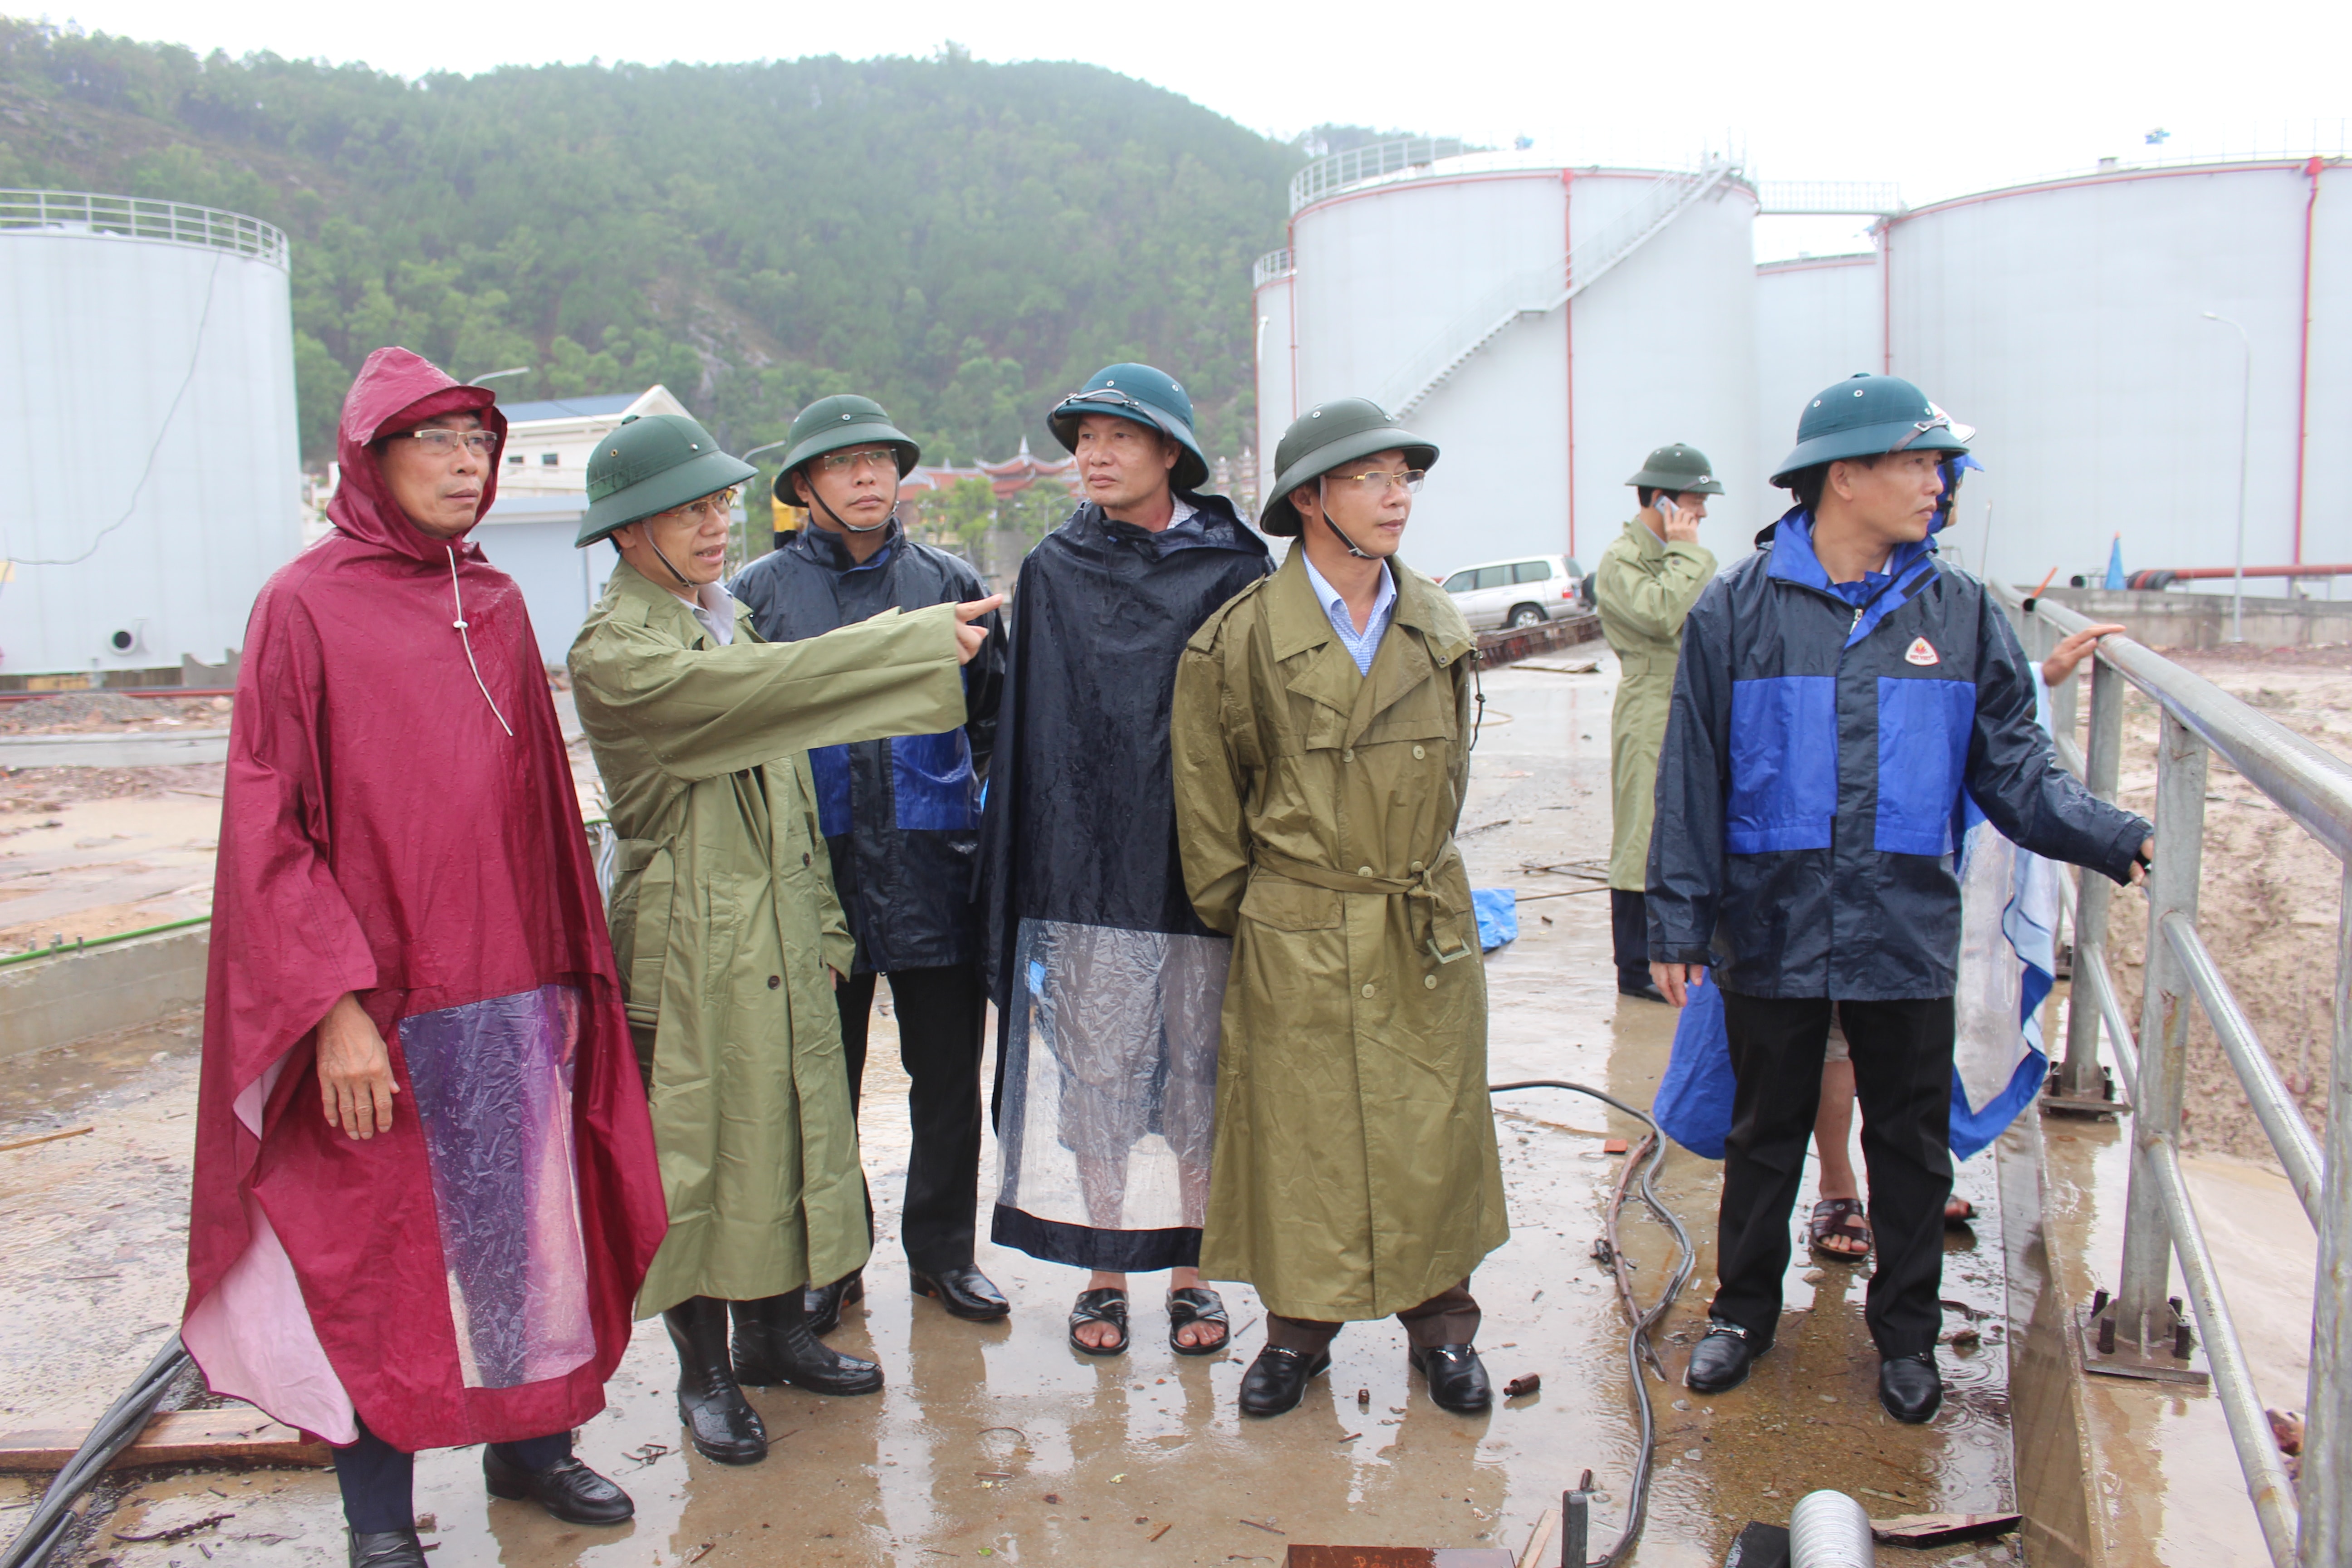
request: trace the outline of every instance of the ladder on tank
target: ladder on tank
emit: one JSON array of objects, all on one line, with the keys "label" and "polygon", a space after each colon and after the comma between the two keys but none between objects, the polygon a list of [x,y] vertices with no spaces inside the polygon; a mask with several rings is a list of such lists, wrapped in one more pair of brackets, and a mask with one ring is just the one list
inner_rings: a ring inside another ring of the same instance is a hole
[{"label": "ladder on tank", "polygon": [[1660,233],[1685,212],[1736,177],[1738,166],[1727,160],[1710,159],[1696,174],[1677,174],[1662,176],[1634,207],[1570,249],[1565,268],[1549,262],[1523,273],[1493,290],[1433,337],[1392,377],[1377,403],[1402,419],[1518,320],[1541,317],[1566,305]]}]

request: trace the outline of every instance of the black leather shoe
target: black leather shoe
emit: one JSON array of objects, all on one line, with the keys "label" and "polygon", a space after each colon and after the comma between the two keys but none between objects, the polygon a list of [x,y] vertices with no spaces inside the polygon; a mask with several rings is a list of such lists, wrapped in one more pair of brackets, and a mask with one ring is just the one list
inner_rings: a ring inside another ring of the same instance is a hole
[{"label": "black leather shoe", "polygon": [[1331,1363],[1328,1351],[1312,1353],[1268,1345],[1261,1350],[1245,1373],[1240,1390],[1240,1407],[1244,1415],[1275,1416],[1295,1408],[1301,1400],[1307,1381],[1328,1371]]},{"label": "black leather shoe", "polygon": [[1645,979],[1638,984],[1631,984],[1621,980],[1617,988],[1620,994],[1635,997],[1662,1004],[1667,1003],[1668,999],[1654,982]]},{"label": "black leather shoe", "polygon": [[962,1319],[982,1321],[999,1320],[1010,1314],[1010,1302],[977,1268],[969,1265],[930,1272],[910,1268],[910,1287],[915,1294],[938,1300],[950,1315]]},{"label": "black leather shoe", "polygon": [[767,1441],[762,1422],[742,1395],[730,1362],[728,1342],[728,1302],[698,1296],[662,1314],[681,1363],[677,1399],[680,1415],[694,1447],[707,1458],[723,1464],[750,1465],[766,1458]]},{"label": "black leather shoe", "polygon": [[413,1529],[379,1532],[347,1531],[350,1568],[425,1568],[426,1562],[417,1532]]},{"label": "black leather shoe", "polygon": [[1720,1319],[1710,1319],[1707,1332],[1692,1350],[1685,1381],[1688,1387],[1701,1394],[1718,1394],[1736,1387],[1747,1379],[1752,1362],[1770,1349],[1769,1341],[1759,1342],[1747,1330]]},{"label": "black leather shoe", "polygon": [[1459,1414],[1475,1414],[1488,1410],[1492,1402],[1491,1385],[1480,1360],[1472,1345],[1463,1344],[1409,1349],[1409,1363],[1426,1377],[1432,1400],[1442,1408]]},{"label": "black leather shoe", "polygon": [[510,1462],[494,1444],[484,1448],[484,1475],[488,1492],[495,1498],[536,1503],[559,1521],[588,1526],[617,1525],[634,1517],[634,1502],[624,1490],[572,1456],[546,1469],[535,1472]]},{"label": "black leather shoe", "polygon": [[831,1332],[839,1326],[845,1306],[863,1300],[865,1294],[861,1269],[830,1285],[807,1289],[803,1292],[804,1318],[812,1333],[821,1336]]},{"label": "black leather shoe", "polygon": [[1906,1424],[1926,1424],[1936,1415],[1943,1400],[1943,1388],[1933,1352],[1883,1359],[1879,1378],[1879,1398],[1884,1408],[1896,1420]]},{"label": "black leather shoe", "polygon": [[775,1297],[731,1303],[734,1327],[733,1363],[739,1382],[751,1385],[788,1384],[812,1393],[838,1395],[859,1395],[878,1393],[884,1386],[883,1372],[876,1363],[836,1352],[810,1332],[804,1312],[803,1290],[793,1290]]}]

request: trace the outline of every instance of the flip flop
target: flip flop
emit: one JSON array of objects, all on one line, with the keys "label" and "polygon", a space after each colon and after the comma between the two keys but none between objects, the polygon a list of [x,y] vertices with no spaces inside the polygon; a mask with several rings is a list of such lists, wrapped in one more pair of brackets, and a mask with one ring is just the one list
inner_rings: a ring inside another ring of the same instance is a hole
[{"label": "flip flop", "polygon": [[[1230,1321],[1221,1299],[1214,1290],[1204,1288],[1188,1288],[1170,1291],[1167,1303],[1170,1323],[1170,1345],[1174,1353],[1186,1356],[1208,1356],[1223,1352],[1230,1342]],[[1197,1323],[1217,1324],[1223,1331],[1213,1341],[1187,1345],[1177,1336],[1183,1328]]]},{"label": "flip flop", "polygon": [[[1108,1288],[1082,1290],[1069,1317],[1069,1344],[1082,1354],[1097,1357],[1112,1357],[1124,1353],[1129,1346],[1128,1293],[1124,1289]],[[1090,1345],[1077,1336],[1077,1328],[1094,1322],[1108,1322],[1118,1328],[1118,1337],[1108,1344]]]},{"label": "flip flop", "polygon": [[[1824,1199],[1814,1205],[1808,1226],[1808,1247],[1818,1259],[1853,1266],[1869,1258],[1873,1238],[1864,1205],[1856,1198]],[[1862,1244],[1859,1251],[1840,1251],[1825,1245],[1832,1236]]]}]

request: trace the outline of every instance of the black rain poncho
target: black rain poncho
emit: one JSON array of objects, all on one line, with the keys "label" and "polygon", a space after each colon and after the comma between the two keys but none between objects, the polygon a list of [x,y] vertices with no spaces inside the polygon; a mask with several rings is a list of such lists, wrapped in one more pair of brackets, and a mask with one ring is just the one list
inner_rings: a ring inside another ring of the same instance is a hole
[{"label": "black rain poncho", "polygon": [[1108,519],[1089,501],[1027,556],[1016,583],[1008,671],[982,834],[986,979],[1000,1013],[997,1126],[1003,1164],[992,1239],[1042,1258],[1093,1269],[1148,1271],[1196,1264],[1212,1144],[1219,1014],[1230,943],[1198,921],[1185,890],[1176,838],[1170,737],[1174,674],[1187,639],[1222,604],[1270,570],[1269,551],[1223,498],[1186,496],[1193,516],[1160,535]]}]

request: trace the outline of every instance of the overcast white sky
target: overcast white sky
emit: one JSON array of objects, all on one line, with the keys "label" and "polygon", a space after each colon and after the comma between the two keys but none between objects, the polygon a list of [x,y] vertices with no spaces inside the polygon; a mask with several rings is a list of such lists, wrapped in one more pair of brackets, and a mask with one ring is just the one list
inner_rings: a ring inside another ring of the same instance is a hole
[{"label": "overcast white sky", "polygon": [[[1896,180],[1911,204],[2093,164],[2099,158],[2352,148],[2352,4],[2331,0],[2088,5],[2077,0],[1990,0],[1990,4],[1832,3],[1575,6],[1518,4],[1305,5],[1099,1],[1045,7],[890,0],[864,4],[719,0],[665,5],[593,0],[399,6],[323,5],[317,0],[79,0],[50,19],[196,48],[359,60],[408,76],[542,62],[928,55],[952,38],[983,59],[1076,58],[1168,88],[1250,126],[1285,138],[1319,121],[1350,122],[1506,144],[1522,134],[1563,160],[1688,163],[1704,150],[1731,150],[1760,178]],[[1765,253],[1843,248],[1843,220],[1771,220]],[[2143,139],[2158,127],[2172,133],[2161,150]]]}]

